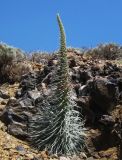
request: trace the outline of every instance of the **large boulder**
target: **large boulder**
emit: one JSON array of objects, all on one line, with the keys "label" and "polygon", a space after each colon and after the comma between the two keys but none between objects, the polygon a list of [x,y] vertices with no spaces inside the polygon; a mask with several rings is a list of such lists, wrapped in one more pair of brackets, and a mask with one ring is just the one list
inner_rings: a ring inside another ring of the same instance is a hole
[{"label": "large boulder", "polygon": [[0,116],[0,120],[1,120],[5,123],[8,128],[8,132],[13,135],[19,138],[26,138],[27,136],[27,124],[29,116],[32,116],[32,108],[33,110],[31,99],[25,98],[27,99],[19,100],[14,99],[16,98],[11,98],[8,102],[5,108]]},{"label": "large boulder", "polygon": [[8,132],[13,135],[21,139],[26,138],[27,138],[27,127],[29,118],[30,118],[35,114],[38,112],[38,108],[36,106],[37,102],[40,102],[41,100],[41,92],[33,90],[32,91],[28,91],[26,95],[23,97],[18,99],[14,98],[10,98],[10,99],[7,104],[5,108],[0,116],[0,120],[1,120],[5,123],[8,128]]},{"label": "large boulder", "polygon": [[117,101],[118,93],[118,88],[115,83],[113,83],[106,78],[98,77],[97,77],[92,81],[90,81],[89,85],[88,83],[90,90],[90,92],[92,99],[96,105],[97,106],[97,110],[101,110],[105,112],[110,112],[108,111],[112,110],[115,105]]},{"label": "large boulder", "polygon": [[[31,118],[34,114],[38,112],[37,106],[36,106],[42,99],[42,92],[40,91],[38,91],[37,86],[39,83],[38,84],[40,74],[37,72],[32,72],[28,74],[23,76],[22,79],[20,86],[16,93],[16,98],[12,97],[11,97],[6,105],[6,106],[0,115],[0,120],[4,122],[6,124],[8,132],[9,133],[21,139],[26,139],[28,134],[27,135],[28,122],[29,118]],[[5,98],[9,98],[6,96],[8,95],[3,92],[1,92],[1,96]]]}]

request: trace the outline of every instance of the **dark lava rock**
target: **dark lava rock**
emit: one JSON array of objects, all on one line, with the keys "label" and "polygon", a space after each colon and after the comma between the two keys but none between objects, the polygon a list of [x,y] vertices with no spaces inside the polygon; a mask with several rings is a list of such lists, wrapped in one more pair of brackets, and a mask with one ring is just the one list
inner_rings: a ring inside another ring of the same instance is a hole
[{"label": "dark lava rock", "polygon": [[71,68],[76,66],[76,62],[75,59],[71,59],[69,63],[69,67]]},{"label": "dark lava rock", "polygon": [[90,90],[92,99],[98,108],[96,109],[100,110],[99,109],[105,112],[110,112],[108,111],[112,110],[115,105],[117,101],[118,90],[115,84],[111,82],[105,78],[100,77],[96,77],[94,80],[89,83],[89,87],[92,89]]},{"label": "dark lava rock", "polygon": [[85,108],[90,108],[91,98],[90,96],[83,96],[81,97],[76,99],[76,103],[77,102],[79,106],[81,106]]},{"label": "dark lava rock", "polygon": [[13,135],[18,138],[23,140],[27,140],[26,139],[28,136],[26,129],[27,128],[26,124],[18,123],[14,121],[12,123],[8,125],[8,129],[7,129],[9,134]]},{"label": "dark lava rock", "polygon": [[122,104],[122,90],[119,94],[119,103]]},{"label": "dark lava rock", "polygon": [[2,90],[0,90],[0,97],[4,99],[9,99],[10,97],[6,91]]},{"label": "dark lava rock", "polygon": [[78,82],[79,84],[80,80],[79,69],[79,67],[73,67],[71,71],[70,69],[70,75],[72,79],[74,82]]},{"label": "dark lava rock", "polygon": [[31,73],[33,72],[30,72],[30,73],[23,76],[22,79],[20,86],[22,89],[22,91],[23,95],[25,91],[26,92],[29,90],[34,90],[36,88],[38,75],[37,74],[36,72]]},{"label": "dark lava rock", "polygon": [[8,132],[13,135],[21,139],[23,139],[27,138],[27,131],[28,119],[34,114],[37,112],[37,108],[34,106],[33,101],[33,100],[28,97],[23,98],[16,100],[15,98],[11,98],[8,102],[5,109],[3,111],[1,115],[0,116],[0,120],[2,120],[6,125],[7,127],[8,125]]},{"label": "dark lava rock", "polygon": [[114,72],[116,72],[120,70],[119,67],[118,68],[116,64],[112,64],[111,62],[106,62],[105,66],[104,64],[104,69],[103,69],[104,71],[104,75],[109,75],[113,73]]},{"label": "dark lava rock", "polygon": [[85,118],[86,120],[86,125],[90,124],[94,124],[93,123],[95,119],[95,115],[93,111],[92,111],[90,107],[91,105],[91,97],[89,96],[83,96],[81,97],[76,99],[76,102],[78,105],[79,106],[78,109]]},{"label": "dark lava rock", "polygon": [[106,115],[102,115],[100,119],[99,118],[99,122],[106,126],[107,127],[113,127],[115,123],[115,121],[112,116]]},{"label": "dark lava rock", "polygon": [[21,139],[26,139],[28,134],[27,135],[28,129],[28,121],[32,116],[38,112],[39,107],[36,106],[44,99],[42,95],[42,91],[38,91],[37,89],[37,85],[40,83],[41,79],[40,77],[42,76],[43,77],[44,75],[38,72],[32,72],[28,74],[23,76],[22,79],[20,86],[16,94],[16,98],[10,98],[5,108],[1,114],[0,116],[0,120],[4,122],[6,125],[9,133]]},{"label": "dark lava rock", "polygon": [[86,84],[87,81],[92,78],[92,75],[90,71],[88,70],[85,71],[81,70],[79,72],[81,82],[83,82],[83,84]]},{"label": "dark lava rock", "polygon": [[122,78],[118,78],[118,84],[119,90],[121,93],[122,89]]},{"label": "dark lava rock", "polygon": [[78,93],[79,98],[81,96],[89,96],[90,94],[90,89],[89,85],[85,84],[87,85],[82,85],[79,89],[79,95]]}]

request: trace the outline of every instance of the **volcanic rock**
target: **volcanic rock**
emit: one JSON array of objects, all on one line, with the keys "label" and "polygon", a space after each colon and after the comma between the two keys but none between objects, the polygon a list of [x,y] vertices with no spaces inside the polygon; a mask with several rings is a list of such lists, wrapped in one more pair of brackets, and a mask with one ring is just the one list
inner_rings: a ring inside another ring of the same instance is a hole
[{"label": "volcanic rock", "polygon": [[100,77],[96,77],[93,81],[89,83],[91,89],[90,91],[92,99],[97,106],[98,106],[98,110],[100,109],[105,112],[108,112],[113,109],[117,101],[117,99],[118,91],[116,85],[105,78]]},{"label": "volcanic rock", "polygon": [[0,97],[4,99],[9,99],[10,97],[7,91],[1,90],[0,91]]}]

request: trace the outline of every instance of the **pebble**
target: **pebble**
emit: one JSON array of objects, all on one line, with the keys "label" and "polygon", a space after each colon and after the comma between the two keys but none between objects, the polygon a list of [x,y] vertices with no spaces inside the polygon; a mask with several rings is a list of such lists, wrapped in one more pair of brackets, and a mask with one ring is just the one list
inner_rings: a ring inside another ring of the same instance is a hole
[{"label": "pebble", "polygon": [[30,160],[34,158],[34,155],[32,154],[26,154],[26,155],[29,159]]},{"label": "pebble", "polygon": [[25,148],[21,146],[17,146],[15,149],[21,154],[19,155],[25,155],[26,153],[25,149],[23,149]]}]

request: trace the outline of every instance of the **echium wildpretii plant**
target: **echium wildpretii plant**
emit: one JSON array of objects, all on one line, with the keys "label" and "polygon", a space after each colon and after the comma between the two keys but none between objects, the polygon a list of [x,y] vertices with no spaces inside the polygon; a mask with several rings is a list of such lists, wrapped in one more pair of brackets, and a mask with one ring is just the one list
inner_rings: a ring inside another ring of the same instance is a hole
[{"label": "echium wildpretii plant", "polygon": [[59,16],[58,14],[57,19],[59,25],[60,33],[60,50],[58,54],[58,65],[56,70],[52,72],[52,91],[50,96],[45,100],[41,104],[40,108],[40,112],[31,119],[29,126],[29,131],[31,143],[34,147],[40,150],[46,149],[49,153],[58,154],[62,154],[69,155],[76,154],[80,153],[83,149],[84,145],[84,133],[83,122],[80,116],[78,111],[75,110],[76,104],[72,98],[73,94],[72,86],[71,86],[69,74],[68,61],[66,51],[66,41],[64,29],[63,25]]}]

